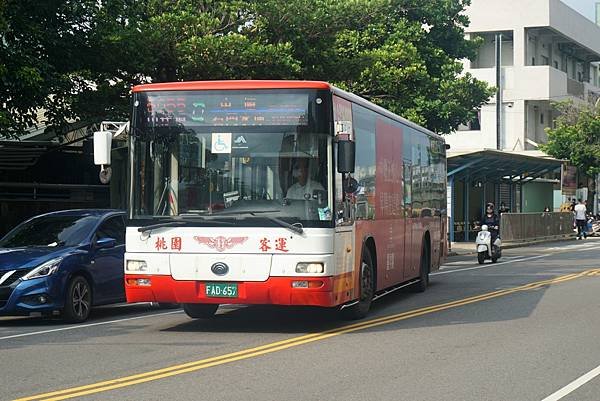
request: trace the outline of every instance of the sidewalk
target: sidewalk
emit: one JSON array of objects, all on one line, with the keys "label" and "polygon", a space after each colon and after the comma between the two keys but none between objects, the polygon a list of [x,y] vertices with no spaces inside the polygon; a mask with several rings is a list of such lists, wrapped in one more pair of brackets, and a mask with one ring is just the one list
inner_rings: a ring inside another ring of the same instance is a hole
[{"label": "sidewalk", "polygon": [[[529,241],[507,242],[503,242],[502,249],[507,249],[525,247],[536,244],[563,241],[575,241],[575,233],[572,235],[558,237],[535,239]],[[476,254],[475,245],[475,241],[471,242],[453,242],[451,245],[451,249],[448,254],[449,257]],[[589,237],[588,239],[598,238],[600,237]]]}]

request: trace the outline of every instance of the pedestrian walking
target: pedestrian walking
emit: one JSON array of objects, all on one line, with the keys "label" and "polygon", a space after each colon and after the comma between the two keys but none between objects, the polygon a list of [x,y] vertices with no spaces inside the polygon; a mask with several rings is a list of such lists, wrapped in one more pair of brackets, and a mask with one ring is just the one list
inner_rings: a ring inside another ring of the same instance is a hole
[{"label": "pedestrian walking", "polygon": [[587,233],[586,229],[587,223],[587,209],[582,199],[579,199],[579,203],[574,207],[575,220],[577,229],[577,239],[581,240],[583,236],[583,238],[587,238]]}]

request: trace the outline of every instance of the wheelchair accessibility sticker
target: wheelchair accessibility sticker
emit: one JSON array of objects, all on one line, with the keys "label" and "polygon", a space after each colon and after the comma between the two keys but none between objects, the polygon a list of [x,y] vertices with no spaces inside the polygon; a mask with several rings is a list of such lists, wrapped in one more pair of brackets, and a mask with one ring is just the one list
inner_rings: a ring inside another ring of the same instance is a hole
[{"label": "wheelchair accessibility sticker", "polygon": [[212,153],[219,153],[230,154],[232,149],[231,143],[232,139],[232,133],[212,133]]}]

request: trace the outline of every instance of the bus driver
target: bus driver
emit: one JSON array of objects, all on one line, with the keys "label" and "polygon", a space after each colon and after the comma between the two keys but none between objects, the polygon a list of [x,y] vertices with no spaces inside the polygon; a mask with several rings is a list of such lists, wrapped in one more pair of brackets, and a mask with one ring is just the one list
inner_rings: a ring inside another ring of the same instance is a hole
[{"label": "bus driver", "polygon": [[315,190],[324,191],[324,187],[318,182],[313,180],[309,177],[309,162],[308,158],[297,158],[294,162],[292,172],[292,177],[298,181],[289,187],[285,198],[295,200],[310,200]]}]

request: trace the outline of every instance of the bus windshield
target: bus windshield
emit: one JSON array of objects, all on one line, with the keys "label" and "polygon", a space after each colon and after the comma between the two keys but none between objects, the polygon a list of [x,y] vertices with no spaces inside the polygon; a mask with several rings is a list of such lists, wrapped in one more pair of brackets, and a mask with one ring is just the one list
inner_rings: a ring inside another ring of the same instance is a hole
[{"label": "bus windshield", "polygon": [[133,193],[132,218],[152,219],[174,216],[183,219],[198,216],[219,216],[237,218],[241,223],[249,217],[268,217],[317,226],[332,221],[331,161],[332,153],[332,138],[327,120],[329,103],[326,92],[302,90],[269,90],[229,91],[195,91],[143,92],[135,94],[134,103],[135,109],[132,132],[133,164],[132,185]]}]

